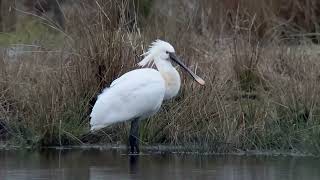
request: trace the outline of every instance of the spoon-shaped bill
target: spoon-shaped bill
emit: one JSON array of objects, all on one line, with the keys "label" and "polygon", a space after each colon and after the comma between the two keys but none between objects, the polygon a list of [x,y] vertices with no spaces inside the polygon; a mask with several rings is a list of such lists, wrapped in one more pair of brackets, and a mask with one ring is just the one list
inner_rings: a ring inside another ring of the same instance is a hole
[{"label": "spoon-shaped bill", "polygon": [[188,72],[195,80],[196,81],[201,85],[205,85],[205,81],[190,70],[187,66],[183,64],[175,54],[176,53],[169,53],[169,55],[172,61],[173,60],[175,62]]}]

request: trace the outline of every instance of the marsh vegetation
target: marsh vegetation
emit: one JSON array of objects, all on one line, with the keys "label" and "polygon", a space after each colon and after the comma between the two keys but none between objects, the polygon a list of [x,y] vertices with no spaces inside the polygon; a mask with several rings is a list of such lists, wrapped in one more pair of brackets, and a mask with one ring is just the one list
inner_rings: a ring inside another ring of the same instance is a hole
[{"label": "marsh vegetation", "polygon": [[320,11],[320,3],[314,0],[269,1],[265,0],[208,0],[198,1],[118,0],[101,0],[93,1],[80,0],[61,5],[65,24],[63,30],[55,25],[48,16],[39,16],[16,9],[16,25],[14,30],[0,33],[1,54],[0,59],[0,136],[6,145],[33,146],[67,145],[89,143],[126,143],[128,123],[116,124],[97,134],[89,134],[89,112],[97,94],[116,78],[131,69],[137,68],[136,64],[149,43],[158,38],[168,41],[174,45],[184,61],[206,81],[206,87],[198,87],[184,74],[183,83],[179,97],[165,104],[157,115],[143,122],[140,133],[142,145],[166,144],[183,146],[192,150],[227,152],[242,150],[273,150],[306,152],[320,155],[320,71],[318,39]]}]

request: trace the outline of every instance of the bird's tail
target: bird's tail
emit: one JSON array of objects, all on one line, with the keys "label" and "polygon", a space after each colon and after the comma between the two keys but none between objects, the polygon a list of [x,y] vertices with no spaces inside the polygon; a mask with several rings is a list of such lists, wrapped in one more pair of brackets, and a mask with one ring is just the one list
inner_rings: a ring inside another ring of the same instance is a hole
[{"label": "bird's tail", "polygon": [[97,124],[91,125],[90,131],[93,132],[95,132],[110,125],[111,125],[111,123],[107,123],[105,124]]}]

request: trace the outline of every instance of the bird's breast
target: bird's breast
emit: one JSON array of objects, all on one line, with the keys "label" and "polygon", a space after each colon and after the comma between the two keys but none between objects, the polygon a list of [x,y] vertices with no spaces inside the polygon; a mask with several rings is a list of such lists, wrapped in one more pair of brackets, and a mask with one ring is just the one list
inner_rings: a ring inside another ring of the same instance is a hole
[{"label": "bird's breast", "polygon": [[177,95],[179,91],[181,83],[181,81],[180,76],[176,70],[174,71],[166,72],[162,72],[161,74],[165,81],[166,91],[165,89],[165,94],[164,98],[165,100],[170,99]]}]

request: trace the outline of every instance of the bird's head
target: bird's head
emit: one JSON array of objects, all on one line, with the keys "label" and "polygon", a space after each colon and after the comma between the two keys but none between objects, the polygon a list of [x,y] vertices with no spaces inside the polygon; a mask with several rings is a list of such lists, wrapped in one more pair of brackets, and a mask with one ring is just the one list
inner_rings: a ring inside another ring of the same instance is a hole
[{"label": "bird's head", "polygon": [[176,56],[174,48],[170,43],[161,40],[157,40],[152,43],[147,52],[142,55],[145,56],[143,60],[138,63],[138,65],[142,67],[150,65],[154,61],[165,61],[169,63],[172,61],[178,64],[179,65],[189,73],[199,84],[204,85],[205,81],[194,73]]},{"label": "bird's head", "polygon": [[175,51],[172,45],[167,42],[161,40],[157,40],[153,42],[146,53],[142,54],[142,56],[145,56],[143,60],[137,64],[142,67],[149,65],[155,61],[169,61],[170,59],[170,53],[175,53]]}]

